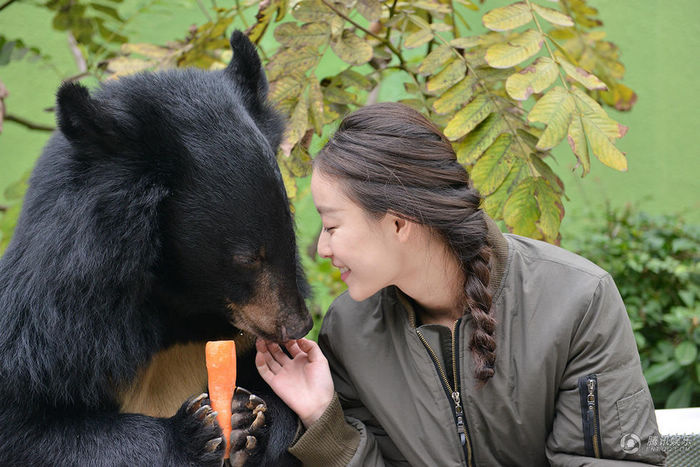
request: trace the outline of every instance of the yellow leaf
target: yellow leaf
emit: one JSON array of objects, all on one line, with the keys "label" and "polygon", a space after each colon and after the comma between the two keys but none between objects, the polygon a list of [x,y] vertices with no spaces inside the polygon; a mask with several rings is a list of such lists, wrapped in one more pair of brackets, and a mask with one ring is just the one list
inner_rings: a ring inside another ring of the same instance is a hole
[{"label": "yellow leaf", "polygon": [[447,138],[453,141],[458,139],[467,134],[486,118],[490,114],[495,110],[493,103],[489,96],[485,94],[479,94],[474,100],[454,115],[445,128],[444,133]]},{"label": "yellow leaf", "polygon": [[496,139],[504,129],[504,123],[499,115],[492,113],[460,142],[456,146],[456,153],[458,161],[464,165],[473,165],[484,152]]},{"label": "yellow leaf", "polygon": [[290,156],[292,149],[301,139],[304,135],[306,131],[308,123],[308,103],[302,94],[298,100],[287,126],[283,140],[280,145],[283,155]]},{"label": "yellow leaf", "polygon": [[310,116],[314,126],[314,129],[319,136],[322,134],[324,123],[325,125],[324,114],[323,94],[316,76],[312,74],[309,79],[309,104]]},{"label": "yellow leaf", "polygon": [[112,73],[110,79],[118,78],[120,77],[129,75],[149,69],[153,65],[151,62],[135,58],[118,57],[108,61],[107,71]]},{"label": "yellow leaf", "polygon": [[541,6],[533,2],[532,4],[533,8],[537,14],[547,21],[555,25],[565,27],[570,27],[574,25],[573,19],[567,15],[559,11],[549,8]]},{"label": "yellow leaf", "polygon": [[447,63],[454,55],[453,48],[448,45],[443,44],[430,52],[424,59],[418,69],[418,73],[424,75],[432,74]]},{"label": "yellow leaf", "polygon": [[320,58],[318,52],[315,48],[307,47],[294,47],[281,49],[274,55],[270,59],[266,67],[266,73],[269,80],[274,80],[292,70],[298,74],[302,73],[310,69],[317,63]]},{"label": "yellow leaf", "polygon": [[279,25],[274,31],[274,36],[277,41],[288,47],[306,47],[317,48],[327,43],[330,37],[330,29],[327,23],[323,22],[307,23],[299,27],[295,22],[287,22]]},{"label": "yellow leaf", "polygon": [[544,41],[543,36],[536,30],[529,29],[524,32],[512,40],[505,43],[498,43],[489,47],[486,52],[485,59],[490,66],[494,68],[508,68],[516,65],[524,61],[538,53],[542,46]]},{"label": "yellow leaf", "polygon": [[517,100],[526,100],[532,93],[540,93],[550,86],[554,81],[558,74],[558,69],[556,63],[548,57],[540,57],[534,63],[518,72],[511,75],[506,81],[506,90],[511,97]]},{"label": "yellow leaf", "polygon": [[304,87],[298,78],[291,76],[287,76],[277,80],[270,82],[270,90],[267,98],[277,107],[279,103],[287,99],[297,97]]},{"label": "yellow leaf", "polygon": [[439,114],[446,114],[452,112],[460,107],[464,103],[469,101],[472,97],[474,93],[474,86],[477,81],[473,74],[468,74],[466,77],[443,93],[439,98],[434,101],[432,106],[434,111]]},{"label": "yellow leaf", "polygon": [[584,92],[577,88],[573,88],[572,93],[575,99],[576,105],[580,113],[589,120],[611,139],[617,139],[623,137],[626,133],[629,127],[622,125],[610,118],[601,106],[593,99]]},{"label": "yellow leaf", "polygon": [[462,59],[453,59],[440,72],[429,79],[426,84],[426,90],[430,93],[435,94],[452,86],[464,78],[466,70],[466,65]]},{"label": "yellow leaf", "polygon": [[483,16],[482,21],[485,27],[494,31],[504,31],[511,30],[528,23],[532,20],[532,15],[530,9],[525,2],[518,2],[513,4],[502,7],[496,8],[488,12]]},{"label": "yellow leaf", "polygon": [[480,36],[471,36],[467,37],[461,37],[453,39],[448,43],[453,47],[459,49],[467,49],[479,45],[481,40]]},{"label": "yellow leaf", "polygon": [[121,51],[127,54],[136,53],[152,59],[162,59],[172,54],[174,52],[166,47],[162,47],[147,43],[126,43],[121,45]]},{"label": "yellow leaf", "polygon": [[292,16],[302,22],[308,22],[329,21],[337,15],[320,0],[303,0],[296,4],[292,10]]},{"label": "yellow leaf", "polygon": [[421,28],[407,36],[403,44],[405,48],[409,49],[418,47],[427,43],[433,39],[434,35],[430,28],[425,29]]},{"label": "yellow leaf", "polygon": [[574,115],[568,130],[567,137],[567,141],[582,167],[582,177],[589,173],[590,169],[590,159],[586,140],[583,128],[583,124],[580,115]]},{"label": "yellow leaf", "polygon": [[570,63],[563,59],[559,59],[560,64],[568,76],[577,81],[590,90],[607,90],[607,86],[597,77],[593,74],[579,67],[576,67]]},{"label": "yellow leaf", "polygon": [[627,161],[625,155],[614,146],[606,134],[589,118],[583,115],[582,121],[585,134],[590,144],[590,148],[594,155],[604,164],[616,170],[623,171],[627,171]]},{"label": "yellow leaf", "polygon": [[528,116],[529,122],[540,122],[548,125],[537,143],[537,149],[542,150],[547,150],[552,148],[558,144],[566,135],[573,112],[576,107],[573,96],[563,88],[558,86],[552,89],[539,100],[531,110]]},{"label": "yellow leaf", "polygon": [[361,15],[366,19],[371,22],[379,20],[381,16],[381,5],[379,0],[358,0],[356,8]]},{"label": "yellow leaf", "polygon": [[482,157],[478,159],[471,171],[470,176],[474,183],[474,185],[482,196],[486,196],[492,194],[503,182],[510,172],[516,160],[510,151],[513,137],[508,133],[502,133],[496,140],[485,152]]},{"label": "yellow leaf", "polygon": [[331,47],[337,56],[342,60],[352,65],[361,65],[371,60],[373,53],[372,47],[365,41],[349,30],[344,30],[341,36],[331,42]]},{"label": "yellow leaf", "polygon": [[534,194],[539,212],[539,217],[536,223],[538,229],[544,240],[550,243],[559,243],[559,229],[564,213],[564,208],[560,197],[545,179],[535,178]]},{"label": "yellow leaf", "polygon": [[616,110],[623,111],[628,111],[632,109],[638,98],[636,93],[630,88],[623,84],[618,82],[613,84],[610,90],[601,92],[600,96],[607,105],[613,106]]}]

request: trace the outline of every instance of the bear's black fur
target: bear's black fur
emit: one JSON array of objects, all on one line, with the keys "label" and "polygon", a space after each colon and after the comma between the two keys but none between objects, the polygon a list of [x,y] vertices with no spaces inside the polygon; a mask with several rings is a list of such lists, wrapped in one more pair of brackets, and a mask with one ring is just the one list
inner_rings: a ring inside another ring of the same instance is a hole
[{"label": "bear's black fur", "polygon": [[[202,351],[204,341],[237,337],[239,348],[239,384],[267,402],[265,427],[249,429],[253,414],[245,412],[233,452],[250,456],[246,465],[285,465],[295,461],[285,452],[297,427],[297,420],[261,380],[254,366],[254,335],[278,341],[302,337],[312,326],[304,301],[308,288],[298,261],[292,218],[275,155],[283,130],[282,119],[266,104],[267,82],[254,47],[242,33],[235,31],[230,40],[235,53],[226,70],[209,72],[191,69],[136,75],[105,83],[91,95],[81,85],[64,83],[56,95],[59,130],[52,136],[35,168],[13,240],[0,262],[0,465],[110,465],[143,466],[220,465],[223,447],[206,398],[185,400],[207,390]],[[242,447],[248,434],[257,437],[257,446]],[[148,396],[158,392],[158,407]],[[184,362],[194,362],[190,372]],[[233,410],[252,410],[240,405]]]}]

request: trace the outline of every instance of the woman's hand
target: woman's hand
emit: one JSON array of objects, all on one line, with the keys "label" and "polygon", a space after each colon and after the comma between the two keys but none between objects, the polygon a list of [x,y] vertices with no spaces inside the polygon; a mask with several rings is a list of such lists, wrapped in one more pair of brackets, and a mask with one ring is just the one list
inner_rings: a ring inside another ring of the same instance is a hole
[{"label": "woman's hand", "polygon": [[256,343],[257,352],[255,362],[261,376],[280,398],[284,402],[299,416],[304,426],[308,428],[312,424],[317,421],[329,405],[333,397],[334,388],[327,359],[323,355],[320,349],[316,343],[307,339],[300,339],[287,342],[285,346],[293,359],[286,355],[278,344],[258,339]]}]

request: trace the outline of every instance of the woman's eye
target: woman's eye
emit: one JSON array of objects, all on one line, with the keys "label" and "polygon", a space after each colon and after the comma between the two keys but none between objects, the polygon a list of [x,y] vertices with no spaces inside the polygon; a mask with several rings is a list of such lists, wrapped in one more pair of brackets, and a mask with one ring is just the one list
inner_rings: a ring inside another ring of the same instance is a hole
[{"label": "woman's eye", "polygon": [[323,230],[326,232],[330,233],[337,227],[323,227]]}]

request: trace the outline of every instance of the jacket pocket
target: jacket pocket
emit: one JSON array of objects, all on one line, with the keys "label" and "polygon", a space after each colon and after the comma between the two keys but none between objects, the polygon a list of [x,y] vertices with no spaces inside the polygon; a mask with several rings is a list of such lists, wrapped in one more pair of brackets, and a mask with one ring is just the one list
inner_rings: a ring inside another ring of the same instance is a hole
[{"label": "jacket pocket", "polygon": [[578,378],[578,386],[580,399],[582,420],[582,427],[586,457],[602,458],[602,445],[600,429],[598,398],[598,383],[596,374],[591,374]]}]

